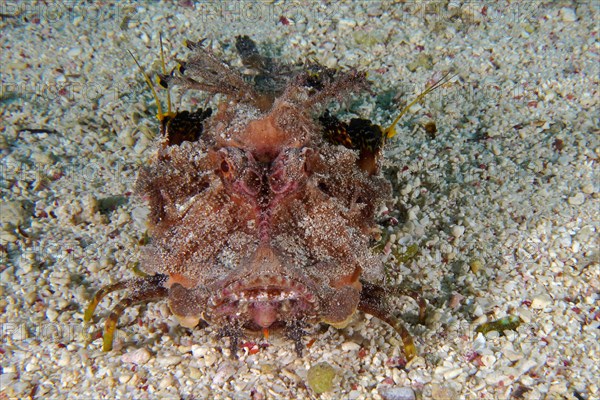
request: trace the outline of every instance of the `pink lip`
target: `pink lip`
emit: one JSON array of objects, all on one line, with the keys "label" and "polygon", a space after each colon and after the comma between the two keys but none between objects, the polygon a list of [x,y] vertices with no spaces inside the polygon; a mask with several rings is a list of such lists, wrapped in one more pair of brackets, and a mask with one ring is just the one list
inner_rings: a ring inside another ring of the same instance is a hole
[{"label": "pink lip", "polygon": [[263,277],[259,276],[235,281],[220,291],[220,293],[209,300],[212,310],[210,314],[216,317],[229,317],[245,322],[251,322],[262,328],[268,328],[276,322],[294,318],[297,313],[304,317],[308,315],[316,316],[318,309],[318,305],[313,294],[302,284],[286,277],[276,276]]}]

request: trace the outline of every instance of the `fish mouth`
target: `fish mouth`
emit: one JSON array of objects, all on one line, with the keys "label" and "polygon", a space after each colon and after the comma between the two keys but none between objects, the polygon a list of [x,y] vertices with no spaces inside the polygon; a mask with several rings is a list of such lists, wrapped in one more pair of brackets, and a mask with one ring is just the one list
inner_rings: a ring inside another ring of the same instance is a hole
[{"label": "fish mouth", "polygon": [[230,283],[209,299],[210,314],[216,319],[224,319],[251,331],[257,331],[284,326],[293,321],[316,319],[319,307],[316,296],[307,286],[295,280],[285,276],[266,275],[262,276],[247,277]]}]

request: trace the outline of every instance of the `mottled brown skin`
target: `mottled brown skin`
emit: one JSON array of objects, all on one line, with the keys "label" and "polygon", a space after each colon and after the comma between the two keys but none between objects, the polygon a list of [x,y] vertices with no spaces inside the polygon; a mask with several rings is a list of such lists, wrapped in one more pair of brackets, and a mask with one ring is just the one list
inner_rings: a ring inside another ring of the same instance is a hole
[{"label": "mottled brown skin", "polygon": [[[199,44],[191,44],[195,53],[186,64],[184,75],[162,76],[164,83],[226,95],[215,114],[198,122],[199,137],[193,141],[172,142],[168,138],[185,136],[167,132],[152,164],[140,172],[136,191],[148,201],[151,211],[148,222],[151,241],[143,250],[141,266],[151,277],[132,281],[114,288],[130,287],[136,302],[144,299],[144,292],[152,299],[166,297],[171,310],[184,326],[192,328],[202,320],[220,327],[223,335],[231,336],[233,347],[243,331],[263,331],[281,328],[296,342],[296,349],[301,352],[302,327],[322,322],[343,328],[357,309],[363,309],[393,324],[394,320],[387,308],[372,295],[383,290],[372,283],[381,279],[384,268],[380,259],[370,251],[369,244],[377,230],[374,221],[375,213],[390,195],[390,185],[379,173],[379,150],[368,152],[370,160],[360,159],[363,152],[326,141],[323,126],[315,116],[330,101],[367,88],[364,75],[355,71],[334,74],[331,70],[321,76],[302,71],[274,77],[277,87],[255,88]],[[116,310],[107,323],[108,339],[105,332],[105,349],[110,349],[115,322],[121,310]],[[266,65],[255,51],[249,52],[246,45],[246,64]],[[89,319],[96,305],[111,287],[98,294],[85,316]],[[124,306],[132,302],[125,298]]]}]

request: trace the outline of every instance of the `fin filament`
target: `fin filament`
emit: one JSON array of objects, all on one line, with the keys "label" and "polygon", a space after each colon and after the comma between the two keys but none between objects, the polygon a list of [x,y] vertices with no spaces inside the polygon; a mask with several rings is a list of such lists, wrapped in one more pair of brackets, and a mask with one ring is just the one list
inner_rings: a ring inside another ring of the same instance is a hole
[{"label": "fin filament", "polygon": [[[151,91],[155,101],[157,108],[157,113],[156,117],[162,124],[166,119],[174,117],[176,113],[172,111],[171,101],[170,90],[167,89],[167,112],[163,113],[162,106],[157,93],[152,82],[152,81],[146,72],[137,60],[131,51],[127,50],[131,56],[141,72],[148,87]],[[162,38],[162,34],[159,35],[160,43],[161,67],[164,75],[168,74],[167,73],[164,54]]]},{"label": "fin filament", "polygon": [[411,102],[406,106],[402,110],[389,127],[384,130],[385,136],[387,139],[391,138],[397,134],[395,127],[399,121],[409,110],[413,105],[420,101],[426,96],[434,90],[442,86],[449,81],[454,78],[457,74],[453,75],[449,77],[450,72],[446,72],[438,81],[427,88],[422,92]]}]

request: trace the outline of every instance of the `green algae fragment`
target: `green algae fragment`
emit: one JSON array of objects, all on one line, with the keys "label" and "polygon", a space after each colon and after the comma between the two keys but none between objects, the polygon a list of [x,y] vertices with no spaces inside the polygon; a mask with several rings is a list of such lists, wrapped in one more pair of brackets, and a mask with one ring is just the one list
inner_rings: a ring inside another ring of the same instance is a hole
[{"label": "green algae fragment", "polygon": [[360,46],[368,47],[372,47],[379,43],[383,40],[374,34],[369,32],[358,31],[354,32],[353,36],[356,44]]},{"label": "green algae fragment", "polygon": [[277,368],[275,365],[268,363],[267,363],[260,365],[260,367],[261,373],[266,374],[273,374],[278,372]]},{"label": "green algae fragment", "polygon": [[307,378],[307,382],[310,387],[316,394],[320,394],[331,390],[333,386],[333,380],[336,375],[335,369],[329,364],[325,362],[323,362],[315,365],[310,368],[308,372]]},{"label": "green algae fragment", "polygon": [[433,63],[433,57],[430,55],[424,53],[420,53],[415,60],[407,64],[407,68],[412,72],[416,71],[419,67],[420,67],[426,70],[431,70],[434,64]]},{"label": "green algae fragment", "polygon": [[476,327],[475,332],[485,334],[492,331],[498,331],[502,335],[504,331],[509,330],[516,330],[523,321],[517,316],[509,316],[487,323],[482,324]]},{"label": "green algae fragment", "polygon": [[476,274],[482,269],[484,265],[482,260],[477,258],[475,258],[471,260],[469,264],[471,272],[475,274]]},{"label": "green algae fragment", "polygon": [[419,251],[419,247],[418,244],[413,244],[409,245],[404,253],[394,252],[394,256],[395,256],[398,263],[402,263],[404,264],[414,259],[417,255]]}]

